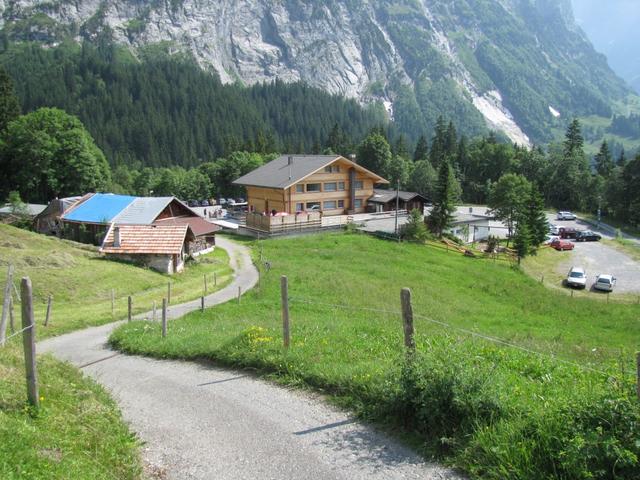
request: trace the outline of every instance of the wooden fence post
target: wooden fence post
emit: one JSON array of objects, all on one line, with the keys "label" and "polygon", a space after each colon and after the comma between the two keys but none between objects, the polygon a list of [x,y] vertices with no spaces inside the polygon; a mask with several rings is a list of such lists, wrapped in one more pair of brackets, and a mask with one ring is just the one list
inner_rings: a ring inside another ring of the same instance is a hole
[{"label": "wooden fence post", "polygon": [[27,277],[23,277],[21,285],[22,323],[23,333],[23,342],[25,361],[28,401],[34,407],[39,408],[39,403],[36,357],[35,336],[35,327],[32,293],[32,287],[31,280]]},{"label": "wooden fence post", "polygon": [[115,290],[113,289],[111,289],[111,311],[112,319],[115,315]]},{"label": "wooden fence post", "polygon": [[11,294],[11,288],[13,284],[12,278],[13,276],[13,265],[9,264],[8,268],[7,279],[5,286],[4,293],[4,297],[2,314],[0,322],[0,345],[5,345],[6,335],[7,322],[9,311],[9,305]]},{"label": "wooden fence post", "polygon": [[204,293],[206,296],[208,289],[207,282],[207,278],[206,274],[203,275],[204,285]]},{"label": "wooden fence post", "polygon": [[413,315],[411,299],[411,291],[408,287],[401,290],[401,299],[403,323],[404,335],[404,344],[410,353],[415,352],[416,345],[415,344],[414,336]]},{"label": "wooden fence post", "polygon": [[132,297],[130,296],[128,296],[128,322],[131,322],[132,320]]},{"label": "wooden fence post", "polygon": [[48,300],[46,313],[44,325],[46,327],[48,326],[50,319],[51,311],[52,307],[53,297],[52,295],[49,295]]},{"label": "wooden fence post", "polygon": [[167,299],[163,298],[162,307],[162,337],[166,339],[167,331]]},{"label": "wooden fence post", "polygon": [[167,304],[170,304],[171,302],[171,282],[168,282],[167,293]]},{"label": "wooden fence post", "polygon": [[204,312],[205,308],[205,298],[203,295],[201,298],[201,311]]},{"label": "wooden fence post", "polygon": [[217,286],[217,272],[214,272],[214,286]]},{"label": "wooden fence post", "polygon": [[241,301],[242,287],[240,286],[238,286],[238,295],[237,300],[239,305]]},{"label": "wooden fence post", "polygon": [[288,349],[290,345],[290,332],[289,313],[288,290],[288,278],[284,274],[281,278],[281,296],[282,310],[283,332],[283,343],[285,348]]},{"label": "wooden fence post", "polygon": [[153,304],[153,312],[152,316],[153,321],[156,321],[157,316],[156,315],[156,302],[154,299]]},{"label": "wooden fence post", "polygon": [[14,313],[13,308],[14,310],[14,304],[13,297],[10,298],[9,315],[9,324],[11,333],[15,333]]}]

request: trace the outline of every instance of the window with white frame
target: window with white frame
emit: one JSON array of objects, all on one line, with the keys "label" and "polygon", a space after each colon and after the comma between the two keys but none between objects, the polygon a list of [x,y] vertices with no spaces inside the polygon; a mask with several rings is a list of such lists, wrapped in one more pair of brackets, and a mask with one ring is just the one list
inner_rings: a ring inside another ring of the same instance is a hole
[{"label": "window with white frame", "polygon": [[344,208],[344,200],[338,200],[338,208]]},{"label": "window with white frame", "polygon": [[337,202],[335,201],[325,201],[323,206],[324,210],[333,210],[337,208]]},{"label": "window with white frame", "polygon": [[296,203],[296,212],[300,212],[304,211],[304,203]]},{"label": "window with white frame", "polygon": [[306,192],[320,192],[321,190],[321,184],[319,183],[309,183],[311,184],[306,184]]},{"label": "window with white frame", "polygon": [[354,183],[355,189],[358,190],[362,190],[363,188],[363,181],[361,180],[356,180]]},{"label": "window with white frame", "polygon": [[344,191],[345,189],[345,182],[338,182],[338,191]]},{"label": "window with white frame", "polygon": [[362,199],[355,199],[354,206],[354,208],[362,208],[363,203]]},{"label": "window with white frame", "polygon": [[304,193],[304,184],[297,184],[296,187],[296,193]]},{"label": "window with white frame", "polygon": [[324,191],[327,192],[333,192],[337,191],[337,183],[335,182],[331,182],[327,183],[324,183]]}]

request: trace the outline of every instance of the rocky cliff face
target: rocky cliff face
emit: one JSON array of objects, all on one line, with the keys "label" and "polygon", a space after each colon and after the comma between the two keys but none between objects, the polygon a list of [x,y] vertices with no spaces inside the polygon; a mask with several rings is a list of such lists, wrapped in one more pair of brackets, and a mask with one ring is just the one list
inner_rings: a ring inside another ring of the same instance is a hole
[{"label": "rocky cliff face", "polygon": [[610,105],[630,93],[626,86],[609,70],[603,57],[598,56],[574,23],[568,0],[156,0],[61,0],[48,2],[0,0],[3,30],[10,38],[55,43],[66,37],[90,39],[109,28],[116,42],[129,46],[134,53],[149,45],[160,44],[171,51],[189,52],[203,68],[213,68],[224,82],[240,81],[248,84],[276,79],[287,81],[301,80],[331,92],[366,101],[381,101],[409,133],[418,133],[433,126],[438,114],[453,119],[463,131],[473,134],[488,126],[503,131],[513,140],[523,144],[544,140],[548,129],[567,117],[580,114],[609,114]]}]

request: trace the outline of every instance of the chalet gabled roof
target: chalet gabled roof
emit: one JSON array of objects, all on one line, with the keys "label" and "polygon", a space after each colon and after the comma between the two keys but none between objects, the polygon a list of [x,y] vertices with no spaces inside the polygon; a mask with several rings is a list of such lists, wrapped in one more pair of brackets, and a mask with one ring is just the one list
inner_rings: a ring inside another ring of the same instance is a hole
[{"label": "chalet gabled roof", "polygon": [[[396,190],[374,189],[374,193],[372,197],[367,200],[371,203],[376,203],[385,204],[396,199]],[[410,201],[417,197],[421,198],[423,201],[427,202],[428,200],[423,196],[416,192],[398,191],[400,200],[405,202]]]},{"label": "chalet gabled roof", "polygon": [[[168,255],[176,255],[181,254],[187,233],[191,231],[189,225],[117,225],[113,224],[106,235],[100,251],[106,254],[145,254]],[[114,247],[114,232],[117,227],[120,231],[120,247]]]},{"label": "chalet gabled roof", "polygon": [[[281,189],[286,189],[338,160],[340,160],[349,164],[358,170],[374,178],[375,183],[389,183],[385,179],[361,166],[343,157],[334,155],[283,155],[243,176],[235,180],[232,184],[247,186]],[[293,159],[289,164],[289,158]]]},{"label": "chalet gabled roof", "polygon": [[174,197],[138,197],[114,218],[113,222],[123,225],[127,224],[134,225],[148,225],[153,223],[160,214],[174,199]]}]

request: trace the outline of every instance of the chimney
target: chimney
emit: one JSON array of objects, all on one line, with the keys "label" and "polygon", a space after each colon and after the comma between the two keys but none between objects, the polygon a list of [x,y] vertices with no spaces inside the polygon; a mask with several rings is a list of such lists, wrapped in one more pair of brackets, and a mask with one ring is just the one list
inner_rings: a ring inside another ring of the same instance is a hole
[{"label": "chimney", "polygon": [[293,156],[288,156],[288,165],[292,165],[293,163]]},{"label": "chimney", "polygon": [[355,153],[353,153],[349,155],[349,159],[354,163],[357,163],[357,158]]},{"label": "chimney", "polygon": [[120,227],[116,226],[115,228],[114,226],[114,240],[113,247],[116,248],[120,248],[121,246],[121,240],[120,231]]},{"label": "chimney", "polygon": [[292,172],[293,156],[288,156],[289,175],[289,180],[293,179],[292,178]]}]

